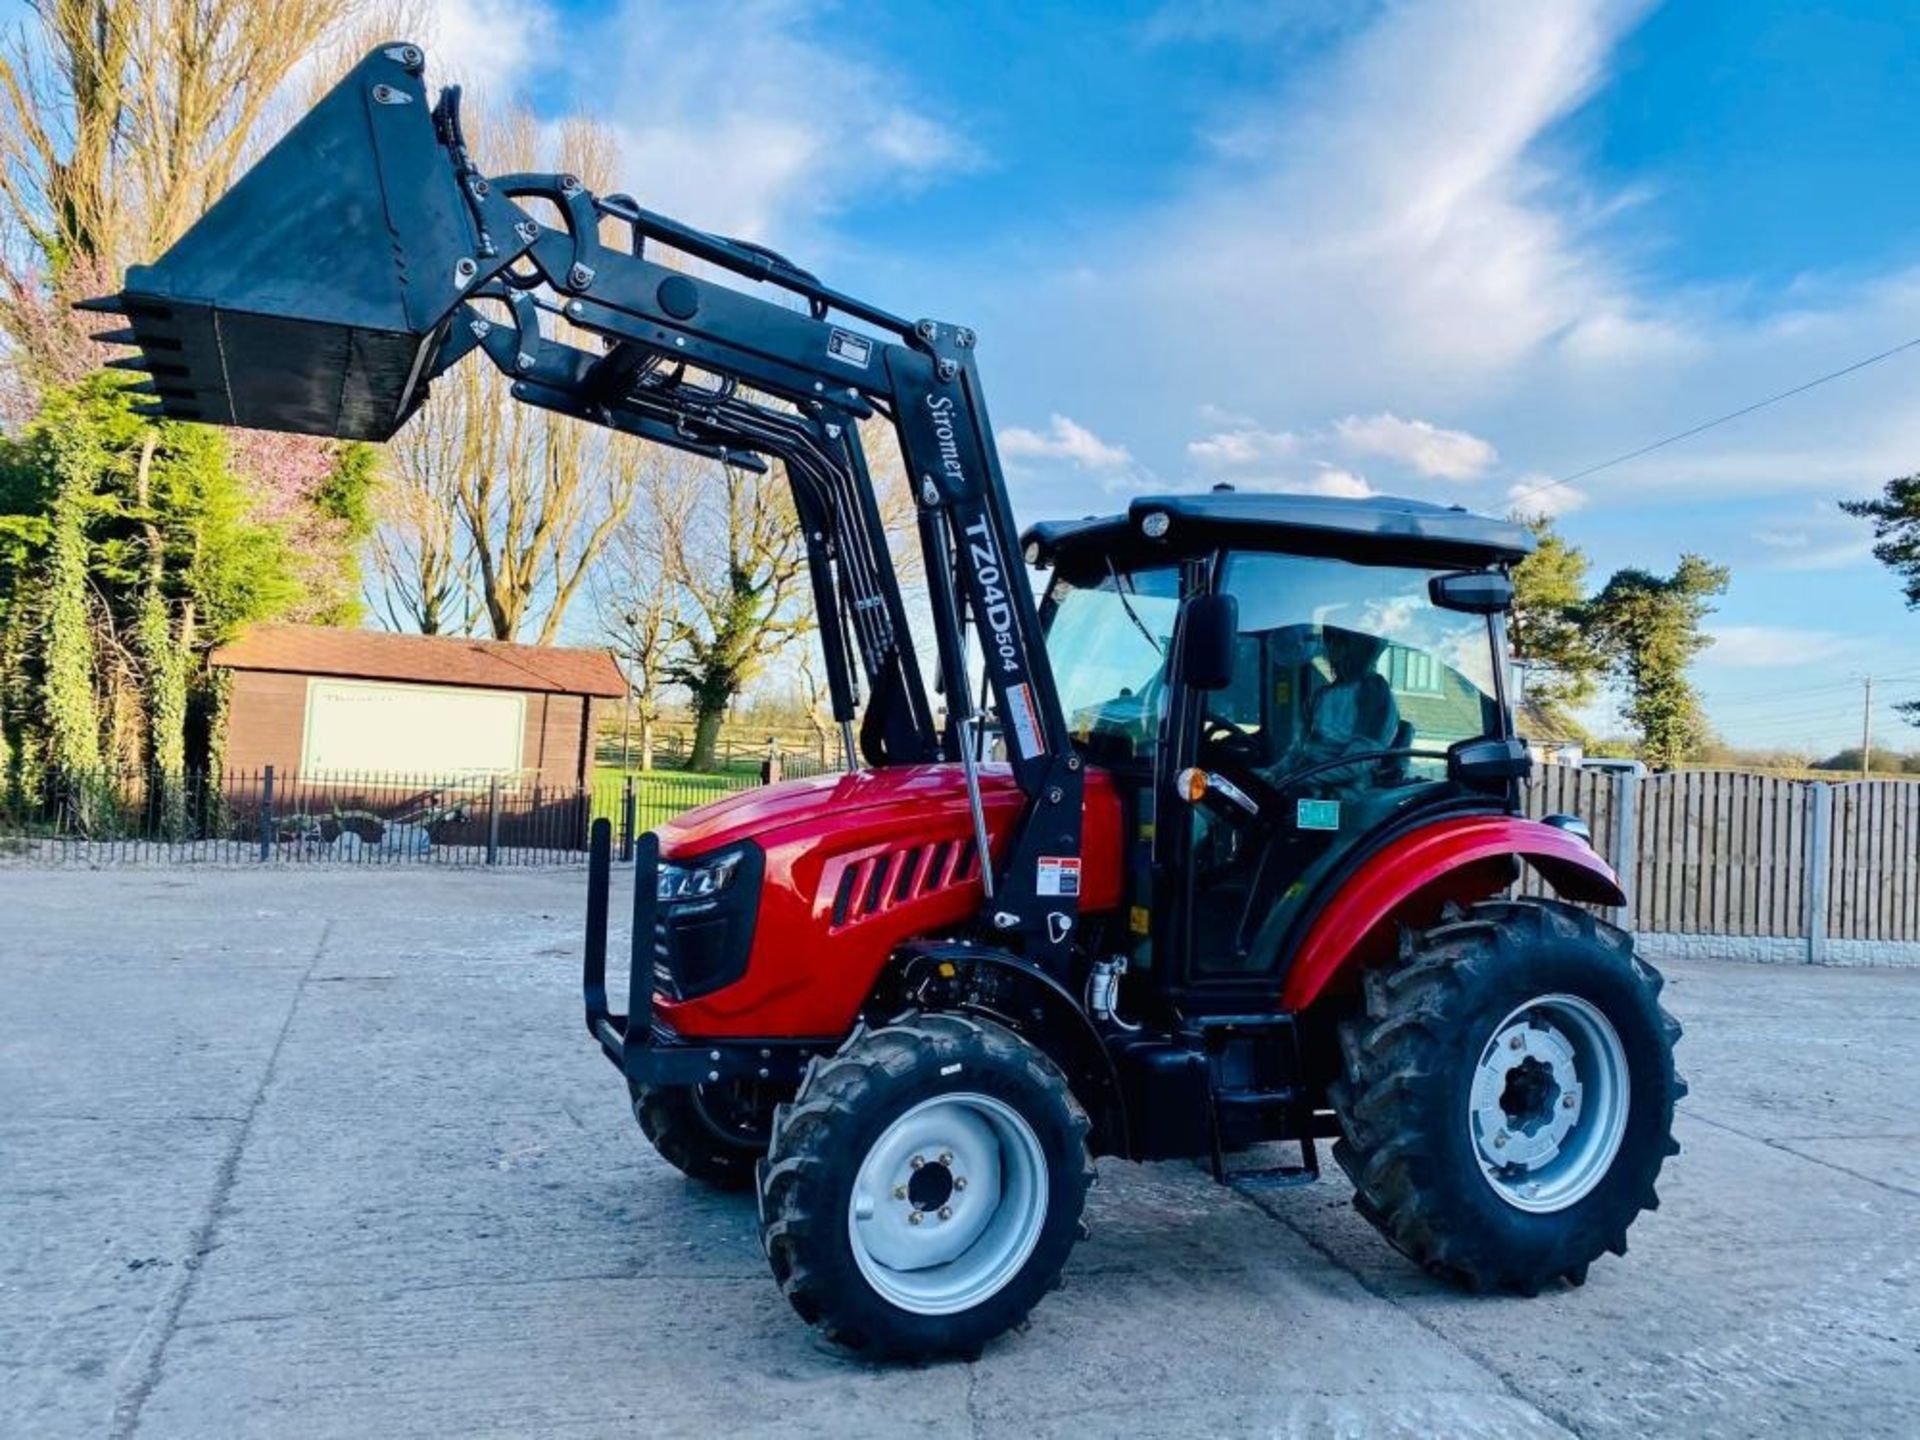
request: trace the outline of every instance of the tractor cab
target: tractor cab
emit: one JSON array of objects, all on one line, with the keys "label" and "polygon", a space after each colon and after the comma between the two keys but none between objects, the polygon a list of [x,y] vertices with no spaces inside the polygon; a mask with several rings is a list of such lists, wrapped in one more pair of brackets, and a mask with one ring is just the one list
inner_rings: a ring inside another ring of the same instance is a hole
[{"label": "tractor cab", "polygon": [[1524,527],[1414,500],[1215,493],[1137,500],[1126,515],[1032,527],[1024,538],[1029,561],[1052,572],[1041,607],[1049,654],[1072,738],[1086,760],[1113,775],[1132,814],[1137,860],[1131,914],[1150,917],[1132,947],[1132,962],[1191,1007],[1235,1009],[1273,998],[1300,928],[1339,871],[1398,831],[1441,815],[1512,811],[1526,752],[1513,735],[1504,664],[1504,614],[1512,594],[1506,571],[1532,548]]}]

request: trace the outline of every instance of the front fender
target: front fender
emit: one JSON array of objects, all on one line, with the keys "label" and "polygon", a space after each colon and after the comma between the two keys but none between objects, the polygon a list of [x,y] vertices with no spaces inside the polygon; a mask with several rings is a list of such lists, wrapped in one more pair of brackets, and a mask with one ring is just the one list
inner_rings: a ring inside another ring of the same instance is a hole
[{"label": "front fender", "polygon": [[1352,873],[1311,925],[1289,968],[1281,997],[1286,1010],[1307,1009],[1343,972],[1390,956],[1399,924],[1430,924],[1445,902],[1472,903],[1505,889],[1513,875],[1509,857],[1530,863],[1563,899],[1605,906],[1623,906],[1626,898],[1612,869],[1580,838],[1554,826],[1514,816],[1471,816],[1439,821],[1402,835],[1380,849]]},{"label": "front fender", "polygon": [[1115,1063],[1102,1032],[1072,994],[1038,967],[1008,953],[961,942],[925,942],[904,947],[877,996],[930,1009],[964,1011],[1005,1025],[1042,1050],[1059,1066],[1092,1122],[1094,1153],[1130,1155],[1127,1116]]}]

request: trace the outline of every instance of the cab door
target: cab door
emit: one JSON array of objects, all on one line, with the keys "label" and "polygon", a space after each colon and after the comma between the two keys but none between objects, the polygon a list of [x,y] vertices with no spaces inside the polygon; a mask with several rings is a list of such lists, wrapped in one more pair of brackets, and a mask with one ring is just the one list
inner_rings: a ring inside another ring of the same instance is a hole
[{"label": "cab door", "polygon": [[[1448,748],[1465,741],[1501,735],[1505,723],[1496,625],[1487,615],[1450,609],[1434,602],[1432,569],[1362,564],[1352,560],[1246,551],[1226,554],[1217,565],[1218,587],[1237,601],[1238,633],[1231,682],[1211,692],[1182,688],[1171,736],[1173,797],[1163,805],[1164,872],[1175,892],[1165,914],[1188,987],[1267,990],[1280,976],[1291,930],[1345,865],[1387,832],[1428,811],[1498,803],[1449,777]],[[1201,800],[1180,793],[1188,770],[1211,778]]]}]

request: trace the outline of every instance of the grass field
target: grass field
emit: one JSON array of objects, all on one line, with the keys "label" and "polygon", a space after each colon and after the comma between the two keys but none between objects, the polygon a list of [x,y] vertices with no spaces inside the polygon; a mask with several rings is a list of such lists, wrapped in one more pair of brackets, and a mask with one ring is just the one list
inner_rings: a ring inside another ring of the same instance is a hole
[{"label": "grass field", "polygon": [[[674,771],[633,772],[637,831],[650,829],[692,808],[758,783],[758,768],[715,775]],[[618,828],[624,791],[623,774],[618,766],[596,766],[593,784],[593,816],[610,818]]]}]

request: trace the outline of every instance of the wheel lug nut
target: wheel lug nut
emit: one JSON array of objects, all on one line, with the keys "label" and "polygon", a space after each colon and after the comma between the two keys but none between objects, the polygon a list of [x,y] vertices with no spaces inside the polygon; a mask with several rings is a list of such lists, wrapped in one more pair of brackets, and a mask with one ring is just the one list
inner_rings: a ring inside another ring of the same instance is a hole
[{"label": "wheel lug nut", "polygon": [[923,1168],[926,1162],[923,1156],[915,1155],[910,1162],[910,1168],[917,1170]]},{"label": "wheel lug nut", "polygon": [[1516,1050],[1524,1049],[1525,1040],[1523,1035],[1516,1032],[1511,1038],[1509,1042],[1510,1048]]},{"label": "wheel lug nut", "polygon": [[911,1212],[908,1218],[910,1224],[918,1226],[923,1223],[923,1212],[916,1210]]},{"label": "wheel lug nut", "polygon": [[941,1221],[945,1221],[950,1219],[953,1213],[951,1206],[941,1206],[938,1212],[938,1216]]},{"label": "wheel lug nut", "polygon": [[968,1182],[965,1176],[956,1176],[953,1182],[953,1186],[956,1191],[964,1191],[967,1187]]},{"label": "wheel lug nut", "polygon": [[1576,1101],[1576,1097],[1570,1093],[1562,1097],[1562,1107],[1568,1109],[1574,1108]]},{"label": "wheel lug nut", "polygon": [[1507,1142],[1509,1137],[1506,1132],[1499,1132],[1493,1138],[1493,1143],[1496,1148],[1504,1148]]},{"label": "wheel lug nut", "polygon": [[906,1186],[896,1186],[893,1191],[893,1197],[897,1200],[905,1200],[908,1196],[908,1191]]},{"label": "wheel lug nut", "polygon": [[939,1158],[939,1162],[944,1166],[951,1166],[954,1158],[951,1152],[942,1152]]}]

